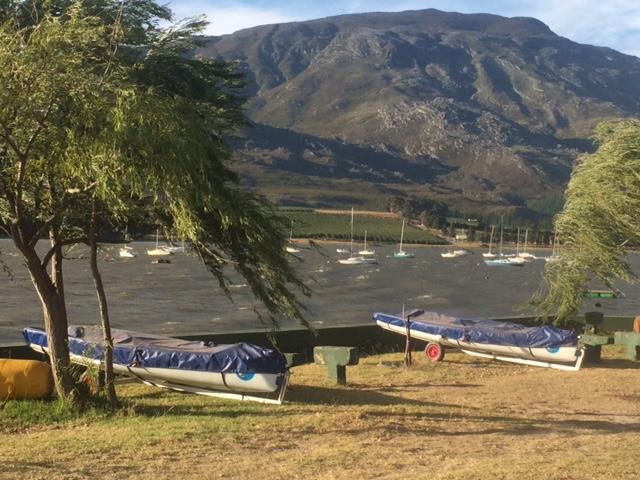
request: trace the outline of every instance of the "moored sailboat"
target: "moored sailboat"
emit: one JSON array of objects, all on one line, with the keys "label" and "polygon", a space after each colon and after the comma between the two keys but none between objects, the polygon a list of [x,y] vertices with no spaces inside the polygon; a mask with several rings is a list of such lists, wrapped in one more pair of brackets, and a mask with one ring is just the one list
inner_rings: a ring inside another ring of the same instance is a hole
[{"label": "moored sailboat", "polygon": [[508,257],[504,256],[502,249],[503,245],[503,235],[504,231],[503,224],[503,216],[501,216],[501,223],[500,238],[498,258],[484,260],[485,265],[490,266],[523,266],[524,262],[514,257]]},{"label": "moored sailboat", "polygon": [[338,262],[343,265],[361,265],[367,263],[365,257],[361,256],[353,256],[353,236],[354,214],[354,210],[352,206],[351,213],[350,244],[349,253],[349,257],[345,259],[339,259]]},{"label": "moored sailboat", "polygon": [[159,246],[159,233],[160,232],[156,231],[156,237],[155,248],[153,249],[147,249],[147,255],[152,256],[162,256],[173,255],[173,251],[172,253],[166,246]]},{"label": "moored sailboat", "polygon": [[495,227],[495,225],[491,225],[489,248],[488,252],[481,253],[484,258],[495,258],[496,254],[492,252],[492,246],[493,238]]},{"label": "moored sailboat", "polygon": [[394,258],[402,259],[409,258],[414,258],[415,254],[411,252],[405,252],[403,249],[403,241],[405,225],[405,219],[403,218],[399,248],[398,252],[394,252]]},{"label": "moored sailboat", "polygon": [[137,257],[138,254],[136,250],[129,246],[125,245],[119,249],[119,257],[124,258],[133,258]]},{"label": "moored sailboat", "polygon": [[289,241],[289,245],[286,246],[285,249],[287,253],[300,253],[300,249],[296,248],[293,244],[293,229],[294,221],[292,218],[291,223]]},{"label": "moored sailboat", "polygon": [[375,250],[371,250],[367,248],[367,230],[365,230],[364,233],[364,247],[362,250],[358,251],[358,255],[365,256],[371,256],[375,255]]}]

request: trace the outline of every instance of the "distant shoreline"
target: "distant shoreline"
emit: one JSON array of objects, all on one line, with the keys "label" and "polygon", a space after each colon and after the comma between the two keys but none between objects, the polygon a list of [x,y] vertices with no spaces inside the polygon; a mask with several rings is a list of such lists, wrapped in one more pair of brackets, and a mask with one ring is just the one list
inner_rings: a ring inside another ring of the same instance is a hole
[{"label": "distant shoreline", "polygon": [[[488,248],[488,246],[482,242],[462,242],[437,244],[417,243],[403,242],[403,246],[419,247],[442,248],[450,248],[454,247],[459,248]],[[338,244],[343,245],[350,244],[349,240],[333,239],[318,239],[303,237],[292,238],[291,241],[297,244],[302,244],[312,242],[320,244],[333,245]],[[375,241],[367,243],[374,246],[378,245],[383,246],[396,245],[398,242],[390,242]],[[551,250],[552,246],[527,245],[527,249],[547,249]],[[503,243],[503,247],[512,248],[516,248],[516,243]],[[363,242],[354,240],[354,244],[363,244]],[[495,246],[491,250],[497,250]]]}]

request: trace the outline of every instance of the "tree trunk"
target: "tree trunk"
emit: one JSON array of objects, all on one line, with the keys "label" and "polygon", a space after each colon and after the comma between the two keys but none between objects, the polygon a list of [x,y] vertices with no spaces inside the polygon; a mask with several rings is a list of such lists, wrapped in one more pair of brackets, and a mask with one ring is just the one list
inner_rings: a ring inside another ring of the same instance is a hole
[{"label": "tree trunk", "polygon": [[45,329],[47,334],[49,354],[51,361],[55,387],[59,397],[65,399],[72,399],[75,386],[70,370],[70,360],[68,346],[68,322],[65,305],[64,295],[60,295],[48,274],[46,267],[42,265],[35,248],[25,245],[18,241],[16,245],[23,253],[30,276],[38,294],[42,304]]},{"label": "tree trunk", "polygon": [[113,360],[113,341],[112,337],[106,296],[100,272],[99,272],[97,260],[97,218],[94,201],[92,210],[92,214],[89,238],[90,246],[90,262],[92,274],[97,295],[104,341],[104,351],[105,385],[107,393],[107,398],[111,408],[117,407],[117,397],[114,383]]}]

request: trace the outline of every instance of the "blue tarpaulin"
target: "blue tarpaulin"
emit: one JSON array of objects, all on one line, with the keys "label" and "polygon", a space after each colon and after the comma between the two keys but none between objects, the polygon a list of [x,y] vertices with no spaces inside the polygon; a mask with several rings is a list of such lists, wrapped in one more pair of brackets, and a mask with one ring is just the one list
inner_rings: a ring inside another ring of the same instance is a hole
[{"label": "blue tarpaulin", "polygon": [[[532,348],[553,348],[563,346],[577,345],[577,335],[573,332],[549,326],[529,327],[515,323],[490,320],[476,320],[450,316],[434,312],[425,312],[421,310],[413,310],[405,313],[411,320],[411,330],[422,332],[433,335],[439,335],[452,340],[486,344]],[[396,326],[407,327],[401,315],[392,315],[376,312],[373,316],[374,320]]]},{"label": "blue tarpaulin", "polygon": [[[164,368],[225,373],[268,373],[277,374],[286,372],[286,361],[283,355],[276,350],[245,343],[239,343],[227,345],[214,345],[197,341],[190,341],[124,330],[113,329],[113,361],[117,364],[150,368]],[[101,361],[103,355],[103,342],[100,328],[95,326],[88,327],[69,327],[69,351],[74,354]],[[23,333],[26,343],[47,348],[47,338],[44,330],[33,328],[24,328]]]}]

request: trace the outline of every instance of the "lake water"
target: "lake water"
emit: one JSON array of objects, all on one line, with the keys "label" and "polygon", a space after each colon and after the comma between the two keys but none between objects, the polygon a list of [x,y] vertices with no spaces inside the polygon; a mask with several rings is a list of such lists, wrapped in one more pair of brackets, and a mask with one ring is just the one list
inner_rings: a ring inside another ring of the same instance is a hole
[{"label": "lake water", "polygon": [[[431,309],[450,314],[488,318],[531,314],[532,310],[523,306],[539,286],[544,261],[536,261],[521,267],[488,267],[483,264],[480,250],[473,250],[471,255],[455,259],[441,259],[443,248],[415,247],[415,259],[392,259],[394,246],[375,246],[379,265],[344,266],[337,263],[336,245],[323,245],[326,257],[311,249],[301,252],[300,272],[313,291],[312,297],[305,300],[308,321],[317,326],[344,325],[370,322],[373,311],[399,312],[402,307]],[[240,277],[232,288],[233,302],[221,294],[216,282],[194,256],[181,254],[171,256],[171,264],[152,264],[144,250],[154,247],[152,243],[138,242],[131,245],[142,255],[128,259],[117,258],[118,246],[108,246],[100,256],[112,255],[115,261],[101,261],[100,267],[106,287],[113,326],[154,333],[171,334],[197,332],[216,332],[264,328],[252,310],[256,303]],[[40,304],[27,273],[9,240],[0,240],[0,258],[13,272],[13,281],[0,271],[0,343],[22,343],[21,327],[43,325]],[[71,250],[66,261],[65,282],[70,324],[98,323],[96,298],[84,247]],[[624,298],[599,301],[605,314],[640,314],[640,287],[623,285]],[[596,300],[586,300],[585,309],[593,309]],[[549,255],[549,251],[534,251],[538,255]],[[634,254],[633,263],[640,265],[638,256]],[[284,321],[283,326],[295,325]]]}]

